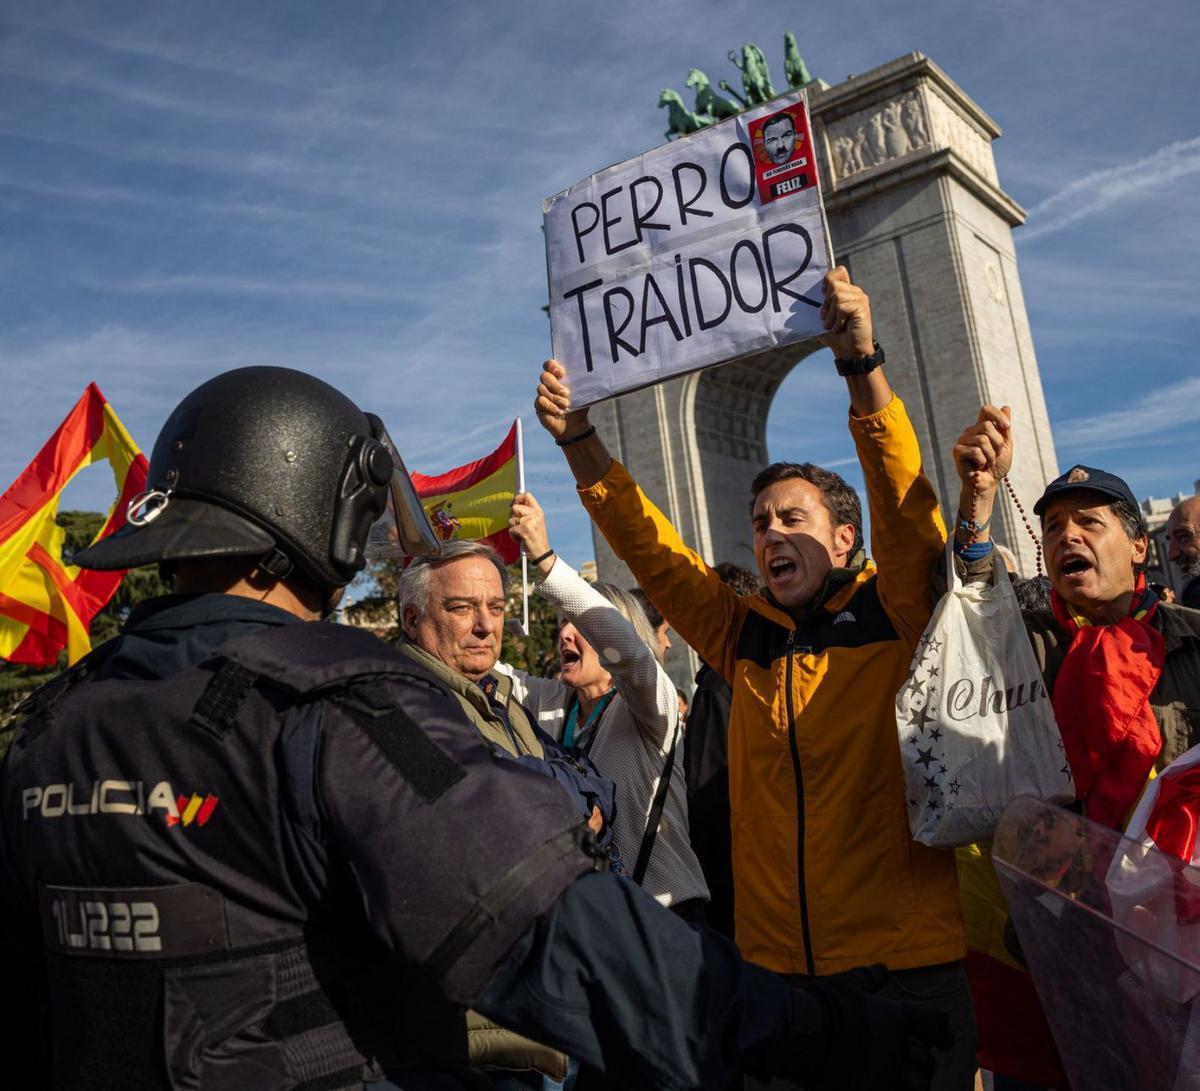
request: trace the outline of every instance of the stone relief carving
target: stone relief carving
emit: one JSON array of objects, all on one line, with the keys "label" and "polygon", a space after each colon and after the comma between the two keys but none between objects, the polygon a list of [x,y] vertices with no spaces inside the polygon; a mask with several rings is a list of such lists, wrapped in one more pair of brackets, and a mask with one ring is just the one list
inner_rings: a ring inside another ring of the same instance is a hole
[{"label": "stone relief carving", "polygon": [[980,176],[998,184],[989,138],[935,91],[923,97],[917,91],[910,91],[895,99],[878,104],[831,123],[827,130],[837,181],[843,181],[865,170],[897,159],[913,151],[931,146],[951,148]]},{"label": "stone relief carving", "polygon": [[902,100],[902,114],[904,128],[914,146],[921,146],[928,143],[929,139],[923,112],[916,95],[911,93]]},{"label": "stone relief carving", "polygon": [[937,146],[950,148],[981,176],[997,185],[998,180],[989,137],[973,125],[956,109],[939,94],[935,92],[928,99],[933,141]]},{"label": "stone relief carving", "polygon": [[921,101],[916,92],[908,92],[897,99],[857,112],[830,125],[828,134],[835,161],[837,178],[843,180],[862,171],[897,158],[930,144],[929,129]]}]

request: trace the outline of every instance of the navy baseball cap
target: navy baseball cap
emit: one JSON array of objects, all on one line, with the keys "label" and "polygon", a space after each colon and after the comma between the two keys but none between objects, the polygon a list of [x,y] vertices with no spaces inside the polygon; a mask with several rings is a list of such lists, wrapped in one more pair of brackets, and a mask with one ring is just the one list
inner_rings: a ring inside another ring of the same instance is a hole
[{"label": "navy baseball cap", "polygon": [[1047,505],[1059,496],[1069,492],[1088,490],[1128,503],[1136,512],[1141,510],[1127,483],[1117,476],[1096,468],[1080,465],[1076,465],[1049,484],[1033,509],[1036,515],[1041,516]]}]

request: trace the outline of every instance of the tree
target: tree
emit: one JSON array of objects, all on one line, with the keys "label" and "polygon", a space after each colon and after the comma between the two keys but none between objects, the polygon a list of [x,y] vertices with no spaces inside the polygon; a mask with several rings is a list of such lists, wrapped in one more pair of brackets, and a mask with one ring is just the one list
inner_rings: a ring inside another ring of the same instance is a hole
[{"label": "tree", "polygon": [[389,643],[396,643],[400,636],[397,606],[400,580],[404,566],[401,561],[388,559],[368,562],[366,570],[346,591],[345,621],[353,625],[371,630]]}]

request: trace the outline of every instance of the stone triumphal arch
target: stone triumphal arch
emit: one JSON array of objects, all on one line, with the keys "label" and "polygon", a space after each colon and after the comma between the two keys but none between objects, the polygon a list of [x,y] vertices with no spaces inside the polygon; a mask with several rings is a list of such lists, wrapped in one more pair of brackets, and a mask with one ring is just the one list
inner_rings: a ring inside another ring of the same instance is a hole
[{"label": "stone triumphal arch", "polygon": [[[889,380],[906,402],[919,439],[927,472],[948,514],[957,508],[957,479],[950,455],[954,439],[984,401],[1013,406],[1019,457],[1010,477],[1019,497],[1033,499],[1058,472],[1045,402],[1017,271],[1012,229],[1024,222],[1025,212],[1000,189],[990,142],[1001,134],[996,124],[929,58],[914,52],[836,86],[808,86],[834,253],[870,295],[878,339],[887,347]],[[730,560],[753,567],[746,504],[753,475],[770,460],[765,437],[769,407],[782,380],[813,348],[798,345],[684,377],[593,407],[592,418],[613,451],[707,562]],[[1010,504],[997,504],[994,531],[1033,570],[1034,549]],[[628,584],[632,578],[599,535],[594,533],[599,576]],[[688,665],[679,660],[673,673],[684,674]]]}]

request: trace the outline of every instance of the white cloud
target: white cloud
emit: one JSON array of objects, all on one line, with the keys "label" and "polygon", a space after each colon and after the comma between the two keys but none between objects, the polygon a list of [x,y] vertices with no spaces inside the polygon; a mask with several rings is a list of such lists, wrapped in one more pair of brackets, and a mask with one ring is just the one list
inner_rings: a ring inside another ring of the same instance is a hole
[{"label": "white cloud", "polygon": [[49,197],[71,202],[140,206],[176,212],[202,213],[224,216],[245,216],[258,219],[287,221],[312,218],[303,212],[262,201],[255,202],[202,199],[187,195],[154,192],[146,187],[82,184],[70,182],[55,184],[39,179],[20,177],[9,171],[0,171],[0,187],[37,197]]},{"label": "white cloud", "polygon": [[113,292],[156,295],[189,294],[247,297],[354,302],[396,303],[419,296],[407,286],[392,286],[385,283],[360,282],[328,279],[286,279],[270,280],[251,277],[182,275],[172,275],[123,280],[114,279],[104,283],[90,281],[84,277],[77,278],[80,284]]},{"label": "white cloud", "polygon": [[1200,376],[1185,379],[1144,395],[1127,408],[1057,423],[1054,428],[1055,444],[1060,451],[1072,448],[1097,449],[1122,445],[1184,425],[1200,422]]},{"label": "white cloud", "polygon": [[1200,136],[1170,144],[1137,161],[1093,172],[1071,182],[1029,211],[1029,226],[1021,233],[1021,241],[1027,242],[1055,233],[1126,200],[1169,185],[1180,179],[1200,172]]}]

